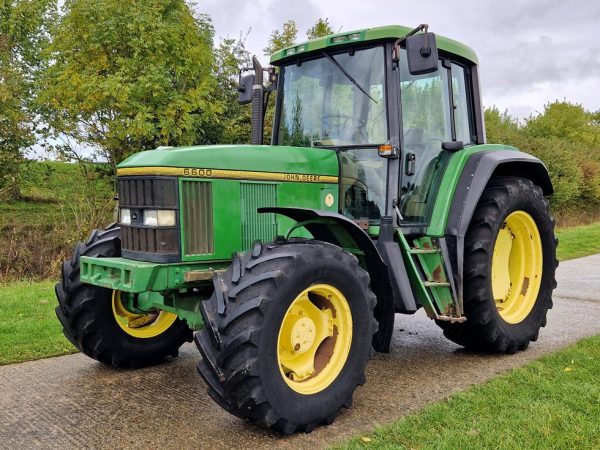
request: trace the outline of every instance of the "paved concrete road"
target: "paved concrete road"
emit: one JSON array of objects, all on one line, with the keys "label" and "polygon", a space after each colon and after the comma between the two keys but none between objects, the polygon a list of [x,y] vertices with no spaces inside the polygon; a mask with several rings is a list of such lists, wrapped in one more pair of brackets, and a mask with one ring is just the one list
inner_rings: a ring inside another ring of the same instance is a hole
[{"label": "paved concrete road", "polygon": [[0,367],[0,447],[13,448],[253,448],[320,448],[373,428],[471,385],[485,380],[579,339],[600,332],[600,255],[562,263],[559,272],[559,297],[555,295],[555,308],[550,312],[548,325],[527,351],[511,356],[483,356],[465,351],[443,338],[439,329],[421,313],[413,317],[397,316],[395,337],[390,354],[380,354],[368,365],[366,386],[357,389],[353,408],[343,411],[333,425],[319,428],[311,433],[282,438],[230,416],[214,404],[205,393],[205,387],[194,369],[199,357],[193,345],[186,345],[176,361],[154,368],[132,371],[110,369],[82,355],[73,355]]}]

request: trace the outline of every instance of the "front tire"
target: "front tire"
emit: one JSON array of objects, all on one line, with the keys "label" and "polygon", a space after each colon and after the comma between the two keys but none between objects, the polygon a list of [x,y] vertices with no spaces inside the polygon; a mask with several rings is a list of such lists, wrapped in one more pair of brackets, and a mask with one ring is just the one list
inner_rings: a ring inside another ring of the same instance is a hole
[{"label": "front tire", "polygon": [[530,180],[516,177],[497,177],[491,179],[483,193],[474,213],[465,238],[464,279],[464,305],[467,321],[463,323],[438,322],[446,337],[460,345],[479,351],[494,353],[512,353],[526,349],[531,341],[537,340],[540,328],[546,325],[547,312],[552,306],[552,291],[556,287],[555,270],[558,264],[556,257],[557,240],[554,235],[554,220],[550,213],[548,200],[544,198],[541,188],[533,184]]},{"label": "front tire", "polygon": [[120,257],[120,229],[113,225],[104,230],[94,230],[85,243],[81,242],[75,247],[72,258],[63,263],[61,274],[61,282],[56,285],[55,290],[59,305],[56,309],[56,314],[63,327],[63,332],[69,341],[84,354],[105,364],[125,368],[136,368],[160,363],[167,357],[177,357],[179,346],[192,340],[192,333],[187,324],[172,314],[160,311],[146,315],[134,314],[126,310],[121,299],[120,292],[82,283],[80,277],[80,256],[103,257]]},{"label": "front tire", "polygon": [[214,277],[215,291],[211,299],[200,304],[206,327],[196,334],[196,342],[203,358],[197,368],[209,387],[209,393],[213,399],[232,414],[286,434],[301,431],[309,432],[318,425],[331,423],[342,406],[350,407],[355,388],[365,382],[364,369],[367,361],[373,353],[371,342],[377,327],[373,312],[377,300],[369,288],[369,275],[358,264],[357,258],[338,247],[324,242],[303,239],[262,244],[258,241],[249,252],[234,257],[232,264],[223,276]]}]

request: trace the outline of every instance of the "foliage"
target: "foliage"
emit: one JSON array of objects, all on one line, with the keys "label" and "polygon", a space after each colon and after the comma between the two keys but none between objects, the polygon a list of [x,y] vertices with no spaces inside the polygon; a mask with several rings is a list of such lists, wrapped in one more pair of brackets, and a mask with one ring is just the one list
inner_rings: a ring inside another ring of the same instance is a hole
[{"label": "foliage", "polygon": [[134,2],[125,2],[118,0],[67,0],[64,5],[63,14],[53,33],[53,40],[47,56],[53,61],[41,81],[43,88],[38,103],[55,134],[62,133],[81,143],[94,147],[114,166],[130,153],[163,145],[184,145],[193,143],[199,130],[211,123],[218,107],[212,96],[215,84],[212,74],[214,60],[212,50],[213,28],[208,17],[194,15],[184,0],[141,0]]},{"label": "foliage", "polygon": [[521,124],[506,112],[502,113],[496,108],[485,109],[485,119],[488,142],[512,145],[542,159],[549,169],[555,192],[551,199],[554,211],[562,217],[568,217],[596,210],[600,207],[600,124],[597,119],[599,114],[586,111],[582,106],[563,101],[557,101],[546,105],[543,112],[531,116]]},{"label": "foliage", "polygon": [[21,186],[24,199],[0,205],[0,281],[23,278],[40,279],[58,276],[59,267],[63,260],[69,257],[76,242],[85,238],[91,229],[104,226],[113,220],[114,201],[112,187],[104,173],[104,167],[100,165],[86,165],[56,162],[38,162],[28,161],[21,166]]},{"label": "foliage", "polygon": [[308,39],[313,39],[326,36],[335,33],[330,23],[328,18],[319,18],[315,25],[309,29],[306,34]]},{"label": "foliage", "polygon": [[8,193],[11,198],[20,198],[18,168],[23,161],[23,151],[35,143],[35,134],[37,119],[31,103],[36,94],[34,88],[34,82],[46,62],[42,56],[42,50],[49,41],[48,28],[54,19],[56,0],[4,0],[0,6],[0,193]]},{"label": "foliage", "polygon": [[249,105],[240,105],[237,100],[240,69],[251,67],[251,56],[245,46],[245,37],[241,36],[237,39],[226,38],[221,41],[214,51],[216,62],[213,74],[216,84],[214,100],[219,106],[219,110],[212,123],[208,123],[204,128],[198,130],[197,143],[210,144],[220,143],[225,144],[239,144],[248,143],[251,132],[251,111]]},{"label": "foliage", "polygon": [[294,20],[290,20],[284,23],[281,30],[274,30],[271,34],[267,46],[263,50],[264,54],[268,56],[286,47],[288,47],[294,44],[297,38],[298,30]]},{"label": "foliage", "polygon": [[535,137],[552,137],[580,143],[590,148],[600,148],[600,124],[594,120],[595,115],[587,111],[580,104],[574,104],[564,101],[558,101],[545,105],[543,114],[531,115],[526,121],[525,130],[528,135]]}]

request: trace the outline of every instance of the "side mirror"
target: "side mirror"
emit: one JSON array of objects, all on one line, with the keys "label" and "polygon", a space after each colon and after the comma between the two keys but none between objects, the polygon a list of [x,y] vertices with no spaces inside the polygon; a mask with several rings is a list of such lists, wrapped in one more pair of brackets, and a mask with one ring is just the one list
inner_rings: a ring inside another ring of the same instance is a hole
[{"label": "side mirror", "polygon": [[247,104],[251,103],[252,99],[252,88],[255,83],[255,74],[249,74],[239,78],[240,80],[238,90],[239,93],[238,98],[238,102],[241,104]]},{"label": "side mirror", "polygon": [[408,67],[411,75],[417,75],[435,72],[438,68],[438,55],[436,43],[436,38],[434,33],[427,32],[419,34],[414,34],[407,37],[405,42],[407,55]]}]

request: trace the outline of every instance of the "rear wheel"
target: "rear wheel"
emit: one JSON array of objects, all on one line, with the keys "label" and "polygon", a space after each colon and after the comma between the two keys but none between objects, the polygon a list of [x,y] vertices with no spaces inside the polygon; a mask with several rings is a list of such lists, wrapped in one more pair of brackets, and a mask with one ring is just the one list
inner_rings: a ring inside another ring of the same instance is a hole
[{"label": "rear wheel", "polygon": [[556,240],[554,234],[554,220],[550,214],[548,201],[544,197],[541,189],[529,180],[515,177],[498,177],[491,180],[481,196],[465,238],[464,281],[464,305],[467,322],[455,324],[437,322],[443,329],[446,337],[461,345],[481,351],[499,353],[513,353],[527,348],[530,342],[537,339],[540,327],[546,326],[547,310],[552,307],[552,291],[556,287],[555,270],[558,264],[556,257]]},{"label": "rear wheel", "polygon": [[118,227],[110,227],[105,230],[95,230],[85,243],[78,243],[71,259],[63,263],[61,282],[57,284],[55,290],[59,305],[56,309],[56,313],[62,325],[65,336],[83,353],[103,363],[119,367],[135,368],[158,363],[169,357],[177,356],[179,347],[186,341],[192,341],[192,331],[176,315],[162,311],[157,311],[146,314],[135,314],[127,310],[124,305],[121,292],[81,283],[79,277],[81,256],[104,257],[120,256],[120,233]]},{"label": "rear wheel", "polygon": [[236,256],[224,275],[215,277],[215,292],[209,300],[200,304],[206,327],[196,334],[196,341],[203,358],[199,365],[199,372],[208,384],[211,397],[232,414],[284,433],[310,431],[319,424],[331,423],[342,406],[350,406],[355,388],[364,382],[364,366],[373,352],[371,342],[377,327],[373,312],[376,300],[369,288],[369,276],[358,264],[356,257],[333,245],[318,241],[294,240],[266,244],[256,243],[250,252]]}]

